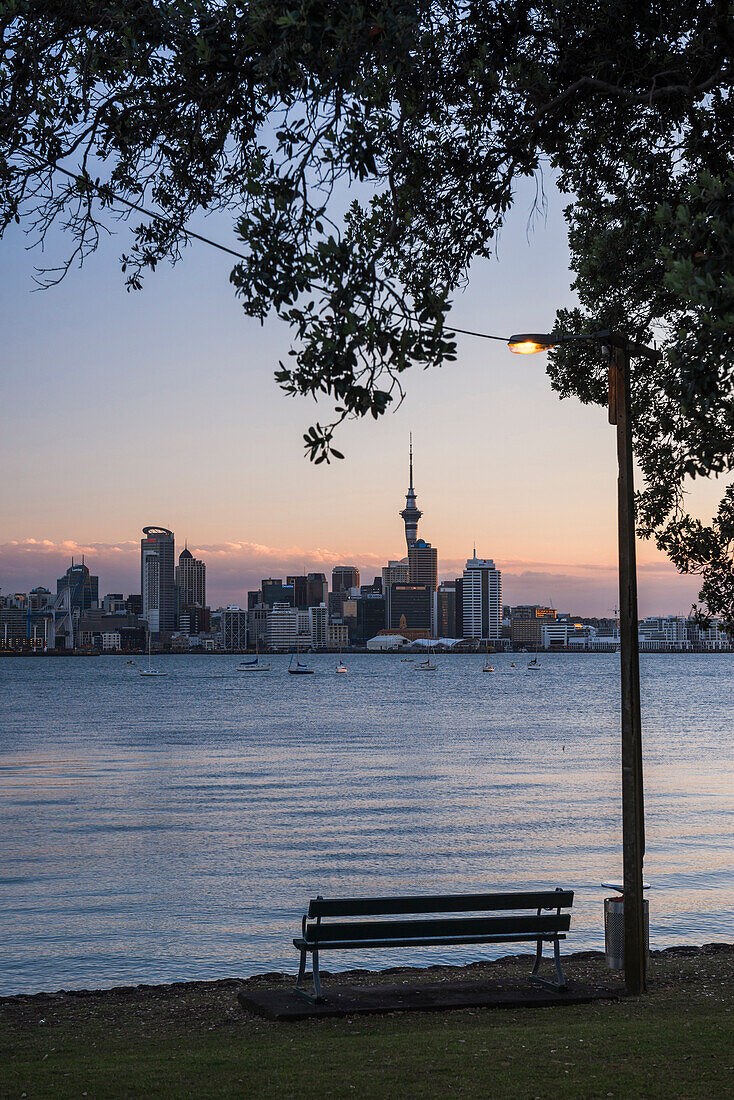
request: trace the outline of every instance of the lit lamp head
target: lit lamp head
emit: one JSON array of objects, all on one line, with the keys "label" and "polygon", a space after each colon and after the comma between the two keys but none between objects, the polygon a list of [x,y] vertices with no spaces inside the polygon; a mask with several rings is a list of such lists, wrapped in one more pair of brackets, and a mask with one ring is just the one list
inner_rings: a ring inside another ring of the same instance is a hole
[{"label": "lit lamp head", "polygon": [[513,335],[508,342],[509,351],[519,354],[531,354],[548,350],[553,347],[558,343],[558,338],[548,334],[528,333]]}]

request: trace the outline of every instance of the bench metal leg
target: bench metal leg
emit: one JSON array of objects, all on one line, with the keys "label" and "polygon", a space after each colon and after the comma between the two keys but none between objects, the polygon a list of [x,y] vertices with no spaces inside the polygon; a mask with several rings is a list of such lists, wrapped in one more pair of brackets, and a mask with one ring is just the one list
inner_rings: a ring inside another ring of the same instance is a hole
[{"label": "bench metal leg", "polygon": [[320,983],[318,950],[312,951],[312,975],[314,992],[312,994],[302,986],[305,978],[306,956],[306,949],[301,949],[299,969],[296,990],[296,994],[313,1003],[318,1004],[324,1003],[324,999]]},{"label": "bench metal leg", "polygon": [[553,940],[554,950],[554,960],[557,979],[557,982],[552,982],[539,976],[538,971],[542,959],[543,941],[538,939],[537,944],[535,961],[533,969],[529,978],[533,981],[555,990],[562,991],[568,988],[566,980],[562,968],[560,954],[560,942],[557,938]]}]

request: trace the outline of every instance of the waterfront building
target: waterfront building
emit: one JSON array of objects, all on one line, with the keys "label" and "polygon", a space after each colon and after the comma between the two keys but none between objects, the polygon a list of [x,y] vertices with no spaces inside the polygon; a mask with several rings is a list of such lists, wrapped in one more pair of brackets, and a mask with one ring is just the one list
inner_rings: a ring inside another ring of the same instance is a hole
[{"label": "waterfront building", "polygon": [[179,556],[175,574],[175,580],[179,590],[180,606],[193,605],[202,607],[206,607],[206,566],[204,561],[194,558],[186,546]]},{"label": "waterfront building", "polygon": [[422,513],[417,507],[416,496],[413,483],[413,459],[412,432],[410,436],[409,461],[409,487],[406,497],[406,507],[399,513],[404,522],[406,542],[408,550],[417,540],[417,529]]},{"label": "waterfront building", "polygon": [[311,641],[310,643],[313,649],[323,649],[328,647],[328,611],[324,603],[320,605],[310,607],[308,611],[308,625]]},{"label": "waterfront building", "polygon": [[267,618],[266,635],[266,648],[276,651],[281,650],[289,651],[295,648],[298,640],[299,628],[299,612],[289,605],[284,603],[280,604],[276,603],[270,611]]},{"label": "waterfront building", "polygon": [[197,604],[184,604],[180,607],[178,628],[181,635],[191,637],[209,633],[211,628],[211,613],[209,608],[202,607]]},{"label": "waterfront building", "polygon": [[521,605],[510,608],[510,635],[512,646],[518,649],[534,649],[541,645],[541,635],[543,623],[557,618],[555,609],[538,605]]},{"label": "waterfront building", "polygon": [[446,638],[454,638],[459,637],[456,631],[456,587],[455,582],[442,582],[439,586],[437,592],[436,627],[436,636]]},{"label": "waterfront building", "polygon": [[382,568],[382,590],[384,594],[393,584],[403,584],[408,583],[408,558],[398,560],[392,560],[388,561],[387,566]]},{"label": "waterfront building", "polygon": [[99,582],[98,576],[91,575],[83,557],[81,563],[75,564],[73,560],[65,575],[57,580],[57,597],[62,596],[67,588],[69,592],[69,607],[72,612],[77,611],[81,612],[97,606],[98,602]]},{"label": "waterfront building", "polygon": [[391,630],[418,632],[427,637],[431,635],[434,590],[428,585],[394,584],[387,591],[386,620],[387,628]]},{"label": "waterfront building", "polygon": [[368,640],[378,634],[380,630],[384,628],[386,617],[386,601],[382,594],[374,592],[368,592],[355,601],[355,609],[356,613],[353,626],[353,642],[357,645],[365,645]]},{"label": "waterfront building", "polygon": [[467,560],[462,579],[462,613],[463,637],[481,640],[495,640],[501,638],[502,610],[502,591],[501,572],[497,569],[493,560],[477,558],[475,549],[473,558]]},{"label": "waterfront building", "polygon": [[176,626],[176,602],[174,552],[174,535],[172,531],[161,527],[150,526],[143,529],[144,537],[141,541],[141,573],[142,615],[154,640],[162,640],[161,635],[170,637]]},{"label": "waterfront building", "polygon": [[463,621],[463,577],[456,578],[454,583],[455,589],[455,638],[464,638]]},{"label": "waterfront building", "polygon": [[260,650],[264,650],[268,646],[267,635],[268,620],[271,613],[269,609],[262,604],[248,609],[248,643],[250,648],[257,646]]},{"label": "waterfront building", "polygon": [[681,650],[690,649],[692,645],[689,635],[689,620],[681,616],[647,617],[638,624],[639,649],[644,650],[666,650],[670,649]]},{"label": "waterfront building", "polygon": [[344,623],[330,623],[328,629],[328,640],[329,648],[336,649],[346,649],[349,645],[349,635],[348,626]]},{"label": "waterfront building", "polygon": [[437,549],[422,539],[417,539],[409,549],[408,558],[408,583],[412,585],[426,585],[435,590],[438,584],[438,566]]},{"label": "waterfront building", "polygon": [[222,648],[226,651],[240,652],[247,649],[247,628],[248,612],[236,606],[230,606],[222,608],[220,614],[220,630],[222,642]]}]

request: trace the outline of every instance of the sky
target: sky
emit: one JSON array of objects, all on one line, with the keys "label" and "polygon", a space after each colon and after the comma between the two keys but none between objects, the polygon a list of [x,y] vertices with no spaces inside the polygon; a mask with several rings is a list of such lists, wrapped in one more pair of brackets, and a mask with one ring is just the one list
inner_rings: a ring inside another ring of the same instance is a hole
[{"label": "sky", "polygon": [[[544,603],[584,615],[608,615],[617,604],[615,439],[603,409],[560,400],[550,387],[543,356],[515,357],[500,343],[460,336],[458,362],[405,376],[407,396],[400,409],[380,419],[346,424],[336,442],[346,461],[312,466],[304,456],[302,434],[319,416],[314,402],[286,397],[273,381],[273,372],[290,347],[290,330],[275,318],[263,325],[245,316],[228,281],[232,258],[195,242],[179,264],[148,275],[142,292],[126,292],[118,258],[130,242],[126,225],[112,223],[113,234],[88,261],[52,290],[34,290],[33,271],[64,258],[65,242],[56,236],[43,257],[16,228],[0,244],[0,324],[3,336],[0,547],[0,591],[5,594],[42,584],[52,587],[74,557],[82,556],[100,579],[100,593],[139,591],[139,542],[143,525],[165,526],[207,563],[208,601],[213,605],[243,602],[262,577],[355,564],[369,581],[388,559],[406,554],[402,520],[408,474],[408,436],[413,432],[417,502],[424,513],[418,534],[438,547],[440,577],[454,578],[472,553],[493,559],[502,572],[505,603]],[[450,320],[458,326],[499,335],[551,329],[556,308],[573,303],[562,198],[549,184],[547,217],[528,222],[535,187],[523,187],[494,257],[476,266],[466,290],[457,296]],[[695,577],[681,577],[651,543],[639,543],[640,614],[687,613],[699,587]],[[205,221],[202,232],[237,248],[229,218]],[[721,492],[707,484],[698,489],[699,512],[710,515]]]}]

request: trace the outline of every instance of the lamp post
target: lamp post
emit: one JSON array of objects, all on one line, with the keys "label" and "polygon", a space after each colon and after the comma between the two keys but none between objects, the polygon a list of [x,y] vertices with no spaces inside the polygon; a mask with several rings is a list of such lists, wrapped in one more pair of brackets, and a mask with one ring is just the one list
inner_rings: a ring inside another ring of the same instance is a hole
[{"label": "lamp post", "polygon": [[531,354],[553,348],[559,344],[579,340],[595,341],[603,348],[609,361],[609,422],[616,426],[618,466],[618,510],[621,689],[623,870],[625,938],[625,982],[628,993],[636,995],[646,990],[646,963],[643,904],[643,861],[645,849],[640,696],[633,462],[630,397],[630,359],[633,355],[657,362],[661,353],[611,331],[601,331],[587,335],[526,333],[513,336],[507,343],[511,351],[521,354]]}]

